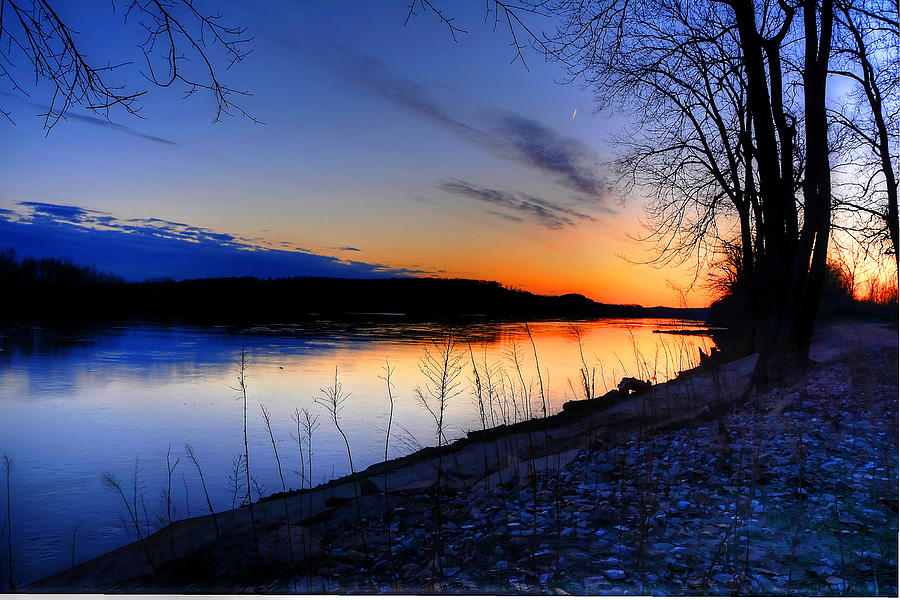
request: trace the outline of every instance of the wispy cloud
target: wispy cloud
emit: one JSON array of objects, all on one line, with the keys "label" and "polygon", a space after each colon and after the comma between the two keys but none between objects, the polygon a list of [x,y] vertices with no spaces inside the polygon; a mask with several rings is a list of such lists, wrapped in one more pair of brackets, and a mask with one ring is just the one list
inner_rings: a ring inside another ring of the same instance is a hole
[{"label": "wispy cloud", "polygon": [[97,117],[68,112],[64,114],[64,119],[70,119],[93,125],[102,127],[162,144],[169,145],[179,145],[175,141],[165,138],[144,133],[133,128],[111,121]]},{"label": "wispy cloud", "polygon": [[[158,143],[169,145],[177,145],[177,142],[169,139],[151,135],[142,132],[136,129],[99,117],[71,112],[65,112],[61,117],[65,120],[69,119],[105,128],[141,138]],[[45,114],[50,110],[49,106],[40,104],[26,99],[18,95],[5,92],[0,92],[2,96],[15,99],[21,103],[41,111],[41,114]]]},{"label": "wispy cloud", "polygon": [[360,252],[362,251],[358,248],[350,246],[343,246],[336,248],[337,250],[344,251]]},{"label": "wispy cloud", "polygon": [[[159,218],[119,219],[113,215],[77,206],[35,202],[19,202],[18,210],[0,209],[0,246],[9,246],[26,255],[67,257],[82,264],[92,264],[103,270],[114,272],[133,280],[161,277],[180,279],[202,277],[243,276],[272,277],[294,276],[375,277],[412,275],[420,272],[374,263],[346,260],[313,252],[299,247],[294,250],[272,248],[257,238],[250,238]],[[343,248],[359,252],[356,248],[347,246]]]},{"label": "wispy cloud", "polygon": [[459,179],[450,179],[439,184],[439,188],[444,191],[483,202],[496,208],[484,211],[511,221],[530,221],[548,229],[561,229],[568,226],[573,226],[579,221],[596,222],[594,217],[565,206],[527,194],[502,190],[481,186]]},{"label": "wispy cloud", "polygon": [[582,141],[566,136],[535,120],[513,112],[501,110],[485,111],[476,123],[467,123],[442,105],[423,87],[403,77],[392,74],[379,59],[371,55],[351,53],[333,46],[329,51],[320,50],[317,55],[321,61],[342,78],[388,101],[397,106],[444,128],[468,142],[486,149],[497,157],[523,166],[552,177],[556,183],[593,202],[604,203],[610,195],[610,188],[596,153]]}]

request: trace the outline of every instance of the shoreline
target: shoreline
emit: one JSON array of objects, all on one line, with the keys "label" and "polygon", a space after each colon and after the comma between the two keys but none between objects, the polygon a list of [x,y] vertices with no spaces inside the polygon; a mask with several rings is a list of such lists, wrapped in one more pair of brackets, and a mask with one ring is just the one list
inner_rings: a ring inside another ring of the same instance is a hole
[{"label": "shoreline", "polygon": [[[734,409],[747,399],[745,393],[756,358],[751,356],[716,368],[696,372],[612,402],[608,396],[576,403],[557,415],[473,433],[444,447],[424,449],[317,487],[310,492],[275,494],[254,505],[264,547],[258,560],[249,549],[251,536],[246,507],[217,514],[218,520],[232,524],[216,538],[211,515],[176,522],[144,539],[150,554],[158,557],[157,569],[147,566],[146,551],[138,541],[23,587],[23,591],[241,591],[272,591],[265,586],[277,581],[274,591],[388,591],[398,584],[389,577],[387,590],[357,577],[340,576],[341,588],[328,587],[332,570],[340,574],[342,560],[376,562],[368,567],[383,576],[394,570],[366,552],[361,559],[358,542],[341,538],[356,529],[355,487],[361,489],[359,504],[370,543],[387,552],[394,559],[408,551],[420,551],[395,542],[395,528],[409,521],[420,539],[418,546],[430,547],[435,543],[428,530],[433,519],[431,506],[438,461],[442,475],[441,500],[448,502],[447,514],[456,514],[452,504],[458,498],[482,489],[486,499],[530,489],[535,495],[547,481],[546,473],[563,473],[567,467],[595,459],[598,446],[627,444],[628,436],[646,441],[662,439],[684,429],[703,428],[715,418],[719,421],[747,416]],[[401,591],[428,591],[427,585],[447,585],[458,590],[521,591],[509,577],[504,585],[472,579],[472,585],[456,582],[461,571],[423,567],[405,575]],[[295,537],[298,531],[319,530],[309,539],[312,550],[288,565],[285,508],[291,516]],[[842,345],[818,348],[819,370],[840,360]],[[534,526],[528,543],[535,543],[538,555],[549,556],[541,546],[553,537],[546,531],[539,536]],[[609,569],[603,580],[612,587],[630,578],[617,579],[620,569]],[[506,541],[518,547],[515,537],[494,535],[504,555]],[[383,518],[385,505],[390,508],[391,544]],[[570,518],[556,537],[576,524]],[[521,581],[522,585],[542,585],[539,576],[536,582]],[[177,560],[171,561],[170,549],[174,543]],[[253,564],[269,565],[259,573]],[[419,581],[421,587],[411,586],[410,581]]]}]

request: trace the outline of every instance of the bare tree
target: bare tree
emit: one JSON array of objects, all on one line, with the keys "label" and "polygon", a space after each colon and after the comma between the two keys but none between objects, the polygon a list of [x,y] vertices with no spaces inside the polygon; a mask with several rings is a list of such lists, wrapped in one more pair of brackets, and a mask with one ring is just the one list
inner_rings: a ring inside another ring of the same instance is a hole
[{"label": "bare tree", "polygon": [[[200,91],[209,92],[217,107],[212,121],[217,122],[225,115],[237,114],[256,121],[235,99],[249,93],[232,87],[222,79],[223,72],[249,55],[248,43],[253,39],[246,35],[246,28],[223,24],[220,14],[201,12],[193,0],[126,0],[122,6],[123,27],[128,26],[128,21],[136,22],[135,35],[142,40],[139,45],[141,66],[135,66],[131,57],[109,58],[106,62],[91,60],[83,49],[85,45],[76,28],[78,17],[89,18],[91,13],[79,5],[78,16],[61,14],[52,0],[4,0],[0,5],[0,79],[5,79],[15,91],[25,96],[31,95],[24,81],[32,78],[35,87],[45,86],[49,89],[43,126],[48,133],[75,105],[108,119],[112,109],[119,108],[131,115],[140,117],[140,100],[147,92],[146,85],[159,87],[182,86],[186,98]],[[139,76],[144,85],[136,87],[114,79],[121,74],[134,79]],[[0,110],[12,122],[11,111]],[[118,10],[114,1],[111,10]]]},{"label": "bare tree", "polygon": [[852,86],[843,101],[830,111],[830,117],[837,129],[845,134],[840,138],[845,144],[840,148],[845,174],[836,196],[835,210],[852,223],[843,229],[853,230],[856,238],[875,246],[876,251],[893,254],[896,266],[898,262],[898,182],[897,166],[900,153],[896,132],[900,113],[900,34],[896,4],[886,0],[838,0],[835,5],[835,58],[832,72]]}]

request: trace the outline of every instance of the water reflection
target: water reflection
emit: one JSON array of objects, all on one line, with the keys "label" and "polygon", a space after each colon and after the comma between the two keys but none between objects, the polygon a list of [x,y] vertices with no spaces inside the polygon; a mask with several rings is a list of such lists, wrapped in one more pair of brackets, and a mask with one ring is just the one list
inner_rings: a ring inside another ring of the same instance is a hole
[{"label": "water reflection", "polygon": [[[121,500],[101,486],[101,473],[116,473],[130,491],[137,458],[138,490],[151,517],[160,513],[160,490],[165,480],[165,451],[171,443],[174,454],[181,454],[185,443],[192,443],[203,468],[216,510],[230,509],[233,495],[227,483],[232,461],[243,449],[241,403],[237,401],[235,366],[243,347],[248,358],[250,468],[269,494],[281,486],[258,404],[263,402],[270,412],[289,486],[299,487],[297,448],[290,416],[300,407],[321,415],[321,425],[314,438],[313,481],[317,483],[348,472],[347,459],[337,432],[313,400],[332,382],[336,365],[345,391],[351,394],[341,418],[359,469],[382,459],[389,403],[384,380],[379,378],[389,360],[395,403],[391,458],[435,439],[434,420],[417,401],[413,390],[424,383],[418,364],[426,344],[441,337],[444,327],[438,324],[318,323],[300,326],[282,324],[237,331],[225,328],[164,327],[138,323],[97,330],[57,331],[49,329],[6,331],[0,356],[0,450],[12,457],[12,520],[14,570],[18,581],[27,581],[70,565],[74,532],[76,559],[82,561],[128,541]],[[533,346],[522,323],[475,323],[456,327],[455,335],[478,363],[492,369],[506,396],[507,406],[495,405],[493,421],[512,420],[543,411],[538,390],[543,385],[549,412],[557,412],[565,401],[584,397],[584,374],[599,396],[626,374],[661,382],[697,362],[698,346],[708,352],[709,338],[653,334],[654,329],[681,325],[653,320],[579,321],[580,348],[571,323],[554,321],[530,323]],[[482,426],[470,382],[475,376],[468,361],[461,372],[462,393],[446,406],[445,431],[450,439]],[[190,489],[193,514],[198,514],[200,490],[196,471],[183,461],[175,478]],[[178,519],[189,514],[183,485],[173,492]],[[530,389],[531,407],[521,401]],[[518,370],[510,353],[518,349]],[[539,382],[534,350],[541,366]]]}]

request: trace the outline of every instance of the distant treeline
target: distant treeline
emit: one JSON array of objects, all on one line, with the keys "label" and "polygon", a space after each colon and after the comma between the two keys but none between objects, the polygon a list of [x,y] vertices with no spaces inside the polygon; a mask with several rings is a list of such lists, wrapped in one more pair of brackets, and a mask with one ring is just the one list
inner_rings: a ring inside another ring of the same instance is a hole
[{"label": "distant treeline", "polygon": [[314,277],[297,277],[262,280],[250,277],[128,283],[117,277],[59,259],[17,259],[11,250],[0,253],[0,286],[4,291],[1,301],[6,319],[68,320],[167,319],[209,323],[300,322],[318,318],[363,319],[439,319],[472,318],[509,319],[538,318],[631,318],[648,317],[704,319],[707,309],[646,308],[638,305],[618,305],[597,303],[579,294],[545,296],[507,288],[496,282],[460,279],[422,278],[348,279]]}]

